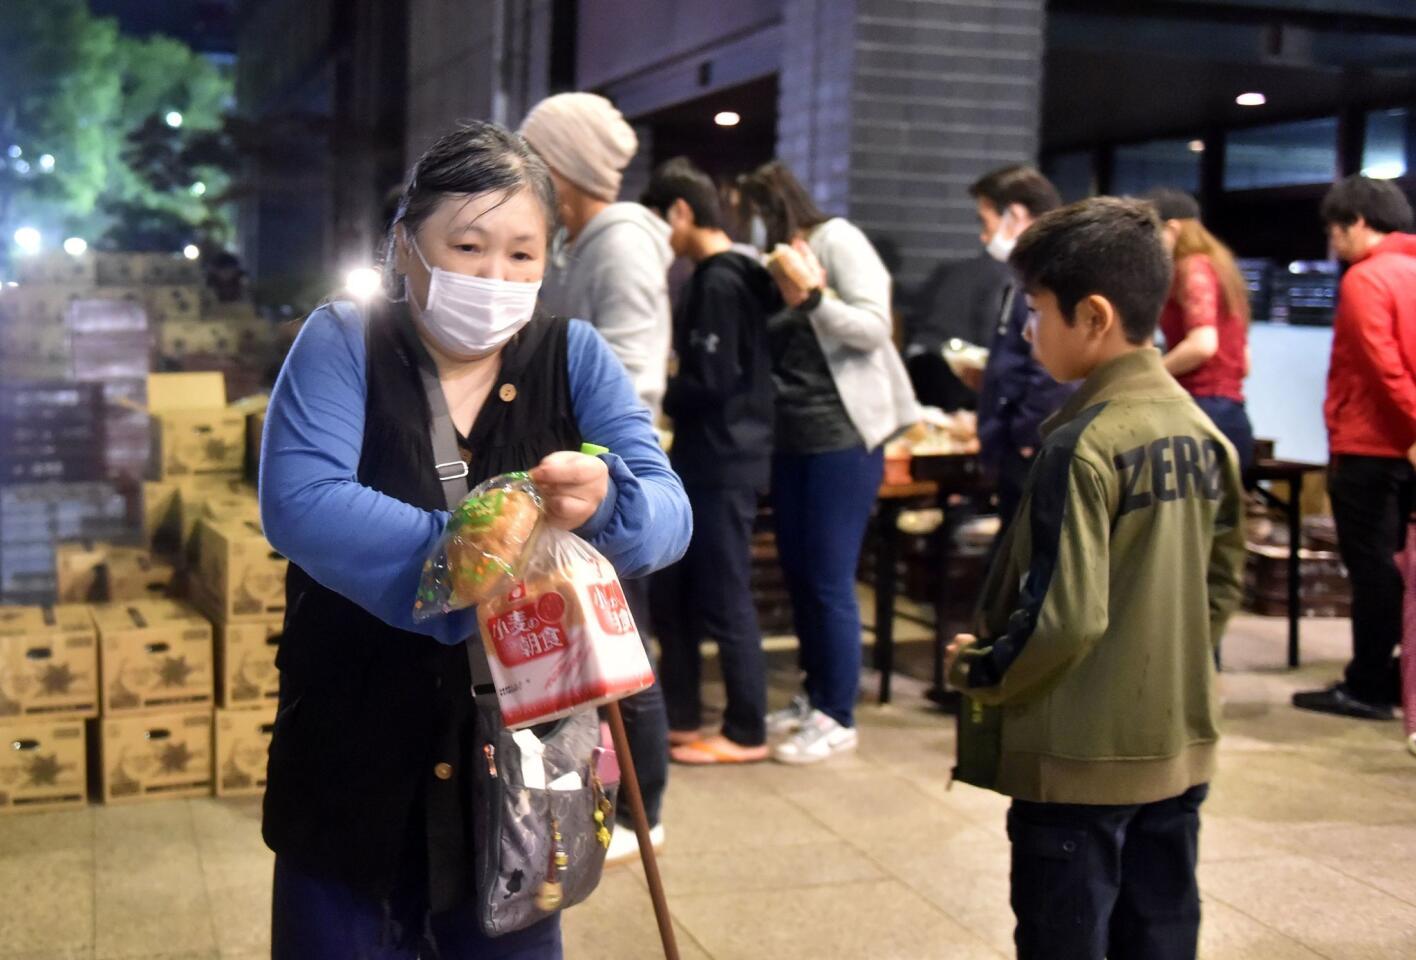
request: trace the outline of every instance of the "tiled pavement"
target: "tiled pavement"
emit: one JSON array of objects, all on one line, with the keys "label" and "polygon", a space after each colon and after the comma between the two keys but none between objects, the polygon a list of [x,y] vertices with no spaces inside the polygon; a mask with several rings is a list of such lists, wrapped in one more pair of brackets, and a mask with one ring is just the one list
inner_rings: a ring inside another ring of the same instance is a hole
[{"label": "tiled pavement", "polygon": [[[771,765],[719,770],[674,768],[666,810],[667,844],[662,863],[685,960],[998,958],[1012,955],[1002,798],[967,787],[946,788],[953,743],[952,723],[924,703],[919,682],[900,678],[891,707],[862,706],[860,752],[824,767],[800,769]],[[1416,760],[1404,751],[1397,724],[1372,724],[1297,713],[1286,705],[1291,690],[1330,678],[1347,645],[1344,622],[1305,623],[1306,667],[1294,674],[1282,669],[1283,624],[1241,617],[1226,642],[1227,735],[1202,834],[1201,883],[1205,899],[1202,956],[1208,960],[1369,960],[1416,957]],[[260,842],[256,802],[197,800],[0,818],[0,960],[180,960],[249,960],[266,955],[271,857]],[[644,883],[637,866],[612,869],[591,901],[566,915],[566,955],[577,960],[630,960],[662,956]],[[922,648],[905,645],[904,663],[918,665]],[[776,682],[773,698],[788,696],[788,683]]]}]

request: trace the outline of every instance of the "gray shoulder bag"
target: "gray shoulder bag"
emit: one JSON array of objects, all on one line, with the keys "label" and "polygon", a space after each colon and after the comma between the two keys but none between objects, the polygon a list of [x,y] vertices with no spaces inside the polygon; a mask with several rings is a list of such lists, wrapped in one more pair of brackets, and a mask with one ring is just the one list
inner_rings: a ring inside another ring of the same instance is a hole
[{"label": "gray shoulder bag", "polygon": [[[495,689],[480,638],[475,635],[466,641],[476,713],[476,739],[485,763],[475,765],[471,823],[474,851],[474,892],[484,933],[493,937],[523,929],[587,898],[600,881],[609,841],[619,777],[616,764],[606,763],[597,711],[589,709],[537,730],[512,733],[503,726]],[[432,447],[448,510],[455,509],[468,492],[468,469],[459,452],[455,430],[433,361],[415,338],[419,369],[429,404]]]}]

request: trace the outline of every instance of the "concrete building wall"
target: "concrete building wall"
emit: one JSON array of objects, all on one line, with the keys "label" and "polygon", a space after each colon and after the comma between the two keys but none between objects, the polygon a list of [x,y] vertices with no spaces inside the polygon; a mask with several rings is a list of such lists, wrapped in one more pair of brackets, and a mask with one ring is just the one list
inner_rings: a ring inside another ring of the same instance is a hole
[{"label": "concrete building wall", "polygon": [[410,0],[408,128],[404,153],[409,163],[459,119],[490,119],[515,127],[533,105],[548,93],[552,0]]}]

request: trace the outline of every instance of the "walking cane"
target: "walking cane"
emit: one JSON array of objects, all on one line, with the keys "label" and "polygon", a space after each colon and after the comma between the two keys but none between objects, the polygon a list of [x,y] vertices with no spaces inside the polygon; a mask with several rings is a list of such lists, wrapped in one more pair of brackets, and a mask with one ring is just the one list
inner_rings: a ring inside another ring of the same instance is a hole
[{"label": "walking cane", "polygon": [[628,802],[636,833],[641,858],[649,888],[666,960],[680,960],[672,922],[650,834],[650,829],[632,758],[619,703],[613,701],[606,708],[613,741],[621,772],[621,784]]}]

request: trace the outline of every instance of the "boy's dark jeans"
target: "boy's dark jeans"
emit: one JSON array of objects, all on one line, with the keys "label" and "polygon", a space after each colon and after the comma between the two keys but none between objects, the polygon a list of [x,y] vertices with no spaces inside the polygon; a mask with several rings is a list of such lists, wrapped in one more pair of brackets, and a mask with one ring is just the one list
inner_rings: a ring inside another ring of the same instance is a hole
[{"label": "boy's dark jeans", "polygon": [[708,637],[716,641],[727,698],[721,733],[740,746],[753,747],[766,743],[766,663],[751,585],[751,539],[758,506],[758,492],[751,487],[685,484],[694,519],[694,536],[682,561],[657,575],[652,584],[661,651],[660,672],[671,731],[697,731],[702,722],[700,641]]},{"label": "boy's dark jeans", "polygon": [[1402,639],[1404,582],[1394,559],[1403,542],[1411,500],[1413,468],[1405,459],[1344,455],[1335,456],[1329,474],[1329,491],[1342,559],[1348,571],[1352,592],[1353,656],[1344,673],[1349,694],[1369,704],[1393,703],[1393,654]]},{"label": "boy's dark jeans", "polygon": [[1008,831],[1012,846],[1011,902],[1017,921],[1015,940],[1018,960],[1195,960],[1200,918],[1200,899],[1195,875],[1198,851],[1199,809],[1209,789],[1203,783],[1176,797],[1144,805],[1109,806],[1038,803],[1014,800],[1008,815]]}]

